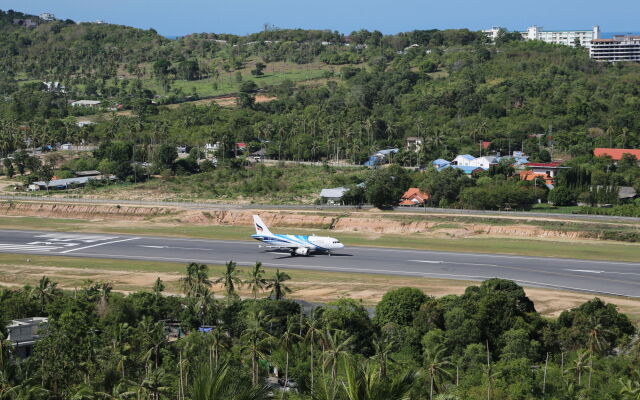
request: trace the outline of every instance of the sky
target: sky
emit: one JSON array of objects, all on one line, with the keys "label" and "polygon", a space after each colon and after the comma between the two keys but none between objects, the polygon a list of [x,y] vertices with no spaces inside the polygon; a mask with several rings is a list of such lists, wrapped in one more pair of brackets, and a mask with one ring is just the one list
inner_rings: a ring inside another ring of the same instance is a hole
[{"label": "sky", "polygon": [[520,30],[534,24],[548,29],[589,29],[594,25],[600,25],[603,32],[640,32],[640,0],[619,0],[611,4],[600,0],[539,0],[535,1],[501,0],[330,0],[317,1],[301,0],[119,0],[97,1],[61,0],[0,0],[0,10],[12,9],[36,15],[45,12],[50,12],[62,19],[69,18],[79,22],[102,20],[109,23],[127,25],[145,29],[152,28],[166,36],[176,36],[203,32],[245,34],[262,30],[265,23],[282,28],[326,29],[347,33],[358,29],[378,30],[386,34],[421,29],[467,28],[476,30],[497,26],[505,27],[511,30]]}]

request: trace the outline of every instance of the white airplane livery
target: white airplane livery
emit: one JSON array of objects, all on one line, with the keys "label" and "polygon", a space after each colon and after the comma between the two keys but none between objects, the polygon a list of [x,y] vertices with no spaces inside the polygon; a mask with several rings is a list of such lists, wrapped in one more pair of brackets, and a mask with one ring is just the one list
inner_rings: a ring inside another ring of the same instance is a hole
[{"label": "white airplane livery", "polygon": [[330,254],[332,250],[342,249],[345,246],[337,239],[330,237],[317,236],[273,234],[264,223],[258,215],[253,216],[256,233],[251,237],[266,244],[266,248],[283,249],[290,251],[293,256],[298,255],[303,256],[307,256],[314,252],[322,252]]}]

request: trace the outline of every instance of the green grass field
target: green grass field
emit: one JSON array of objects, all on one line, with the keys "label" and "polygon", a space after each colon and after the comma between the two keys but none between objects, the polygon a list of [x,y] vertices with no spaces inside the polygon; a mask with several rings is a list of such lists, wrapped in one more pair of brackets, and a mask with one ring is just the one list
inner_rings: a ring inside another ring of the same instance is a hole
[{"label": "green grass field", "polygon": [[[348,246],[371,246],[457,252],[470,252],[585,259],[637,262],[640,258],[640,244],[605,241],[569,241],[523,238],[474,237],[470,238],[435,238],[419,235],[375,235],[364,233],[345,233],[319,229],[301,229],[287,228],[279,230],[300,233],[335,236]],[[157,224],[151,222],[129,226],[115,225],[108,222],[92,222],[81,220],[72,220],[26,217],[0,217],[0,229],[34,229],[129,234],[134,235],[146,235],[236,240],[251,240],[250,235],[254,233],[252,227],[236,226],[217,226]]]}]

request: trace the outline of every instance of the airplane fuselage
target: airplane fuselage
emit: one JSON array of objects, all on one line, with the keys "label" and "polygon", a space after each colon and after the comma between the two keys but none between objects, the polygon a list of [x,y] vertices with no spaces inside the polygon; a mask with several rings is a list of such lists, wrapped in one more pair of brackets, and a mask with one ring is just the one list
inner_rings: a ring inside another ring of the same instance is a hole
[{"label": "airplane fuselage", "polygon": [[287,249],[293,253],[291,254],[306,255],[311,252],[331,252],[331,251],[344,248],[344,245],[338,240],[331,237],[317,236],[274,234],[255,234],[251,237],[262,242],[268,247]]}]

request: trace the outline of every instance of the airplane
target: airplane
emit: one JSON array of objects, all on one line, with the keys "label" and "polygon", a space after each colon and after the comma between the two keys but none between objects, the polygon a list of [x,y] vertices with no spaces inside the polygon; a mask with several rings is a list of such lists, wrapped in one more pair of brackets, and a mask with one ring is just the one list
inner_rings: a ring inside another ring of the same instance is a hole
[{"label": "airplane", "polygon": [[254,225],[257,232],[251,237],[266,244],[265,248],[284,249],[290,251],[292,256],[300,255],[301,256],[308,256],[314,252],[325,252],[331,255],[331,251],[344,248],[344,245],[338,240],[334,238],[313,235],[309,236],[297,235],[293,235],[273,234],[268,228],[258,215],[253,215]]}]

